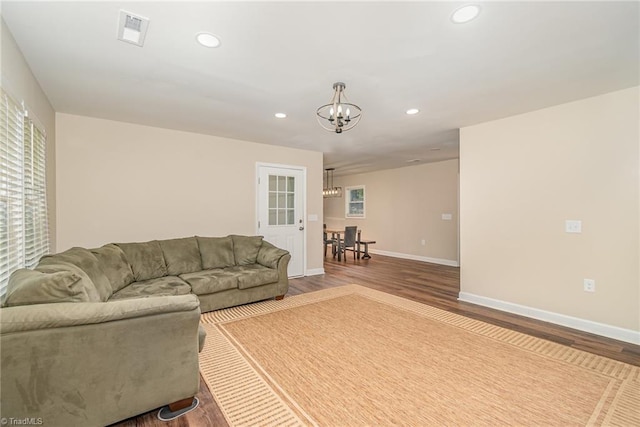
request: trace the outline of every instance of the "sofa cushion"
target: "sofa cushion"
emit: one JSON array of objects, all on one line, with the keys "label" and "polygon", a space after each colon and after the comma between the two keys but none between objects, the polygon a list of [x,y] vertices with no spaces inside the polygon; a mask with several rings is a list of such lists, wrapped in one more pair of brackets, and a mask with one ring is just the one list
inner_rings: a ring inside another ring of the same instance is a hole
[{"label": "sofa cushion", "polygon": [[197,295],[202,295],[214,293],[230,289],[237,289],[238,285],[238,278],[236,273],[219,269],[212,270],[205,270],[193,273],[183,274],[179,276],[190,285],[193,292]]},{"label": "sofa cushion", "polygon": [[232,235],[233,245],[233,250],[235,261],[235,265],[250,265],[256,263],[258,253],[261,247],[263,238],[262,236],[246,236]]},{"label": "sofa cushion", "polygon": [[56,263],[40,264],[33,270],[36,270],[45,273],[54,273],[62,271],[69,271],[81,277],[83,285],[86,289],[87,294],[90,302],[102,302],[100,295],[94,284],[86,273],[76,265],[71,263],[61,261]]},{"label": "sofa cushion", "polygon": [[226,271],[235,273],[238,280],[238,289],[245,289],[259,286],[276,282],[279,280],[278,271],[274,269],[268,268],[258,264],[252,264],[254,265],[234,266],[224,270]]},{"label": "sofa cushion", "polygon": [[47,272],[25,269],[18,269],[10,277],[2,306],[10,306],[66,302],[89,302],[98,298],[97,291],[93,285],[80,275],[70,270],[63,270]]},{"label": "sofa cushion", "polygon": [[136,282],[167,276],[167,269],[162,250],[158,241],[151,241],[142,243],[120,243],[115,244],[122,249],[132,269]]},{"label": "sofa cushion", "polygon": [[123,251],[119,247],[114,244],[108,244],[100,248],[90,249],[100,263],[104,272],[111,284],[112,292],[116,292],[133,282],[135,279],[131,267],[128,262]]},{"label": "sofa cushion", "polygon": [[178,277],[172,276],[166,276],[160,278],[150,279],[145,281],[135,282],[112,295],[110,301],[133,298],[179,295],[191,294],[191,287],[184,281]]},{"label": "sofa cushion", "polygon": [[164,257],[167,268],[167,274],[175,276],[185,273],[189,273],[202,270],[202,265],[200,251],[198,247],[198,243],[195,237],[184,238],[159,241]]},{"label": "sofa cushion", "polygon": [[235,265],[235,262],[233,250],[233,241],[231,237],[202,237],[196,236],[201,256],[202,264],[202,269],[207,270],[229,267]]},{"label": "sofa cushion", "polygon": [[63,252],[55,254],[43,256],[40,260],[38,265],[41,266],[51,264],[58,264],[61,262],[72,264],[76,266],[85,272],[94,285],[99,294],[101,301],[107,301],[113,292],[111,284],[102,267],[101,263],[92,252],[87,249],[78,247],[74,247]]}]

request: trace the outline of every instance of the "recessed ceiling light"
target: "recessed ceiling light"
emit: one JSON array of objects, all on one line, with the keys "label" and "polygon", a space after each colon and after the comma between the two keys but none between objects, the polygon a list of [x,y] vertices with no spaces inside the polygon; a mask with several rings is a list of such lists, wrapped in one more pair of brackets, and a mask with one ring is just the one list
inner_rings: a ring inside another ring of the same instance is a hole
[{"label": "recessed ceiling light", "polygon": [[406,114],[410,115],[414,115],[420,112],[419,111],[419,110],[415,108],[411,108],[413,109],[408,109],[406,112]]},{"label": "recessed ceiling light", "polygon": [[417,163],[421,161],[421,159],[417,158],[413,159],[406,160],[407,163]]},{"label": "recessed ceiling light", "polygon": [[282,119],[287,117],[288,116],[284,113],[276,113],[275,116],[277,118]]},{"label": "recessed ceiling light", "polygon": [[429,151],[438,151],[442,149],[438,147],[433,147],[429,149],[431,150]]},{"label": "recessed ceiling light", "polygon": [[480,7],[474,4],[465,5],[460,7],[453,12],[451,16],[451,20],[455,23],[465,23],[470,21],[474,19],[479,15],[480,11]]},{"label": "recessed ceiling light", "polygon": [[201,32],[196,35],[197,42],[203,46],[211,48],[215,48],[221,45],[220,39],[216,36],[210,33],[205,32]]}]

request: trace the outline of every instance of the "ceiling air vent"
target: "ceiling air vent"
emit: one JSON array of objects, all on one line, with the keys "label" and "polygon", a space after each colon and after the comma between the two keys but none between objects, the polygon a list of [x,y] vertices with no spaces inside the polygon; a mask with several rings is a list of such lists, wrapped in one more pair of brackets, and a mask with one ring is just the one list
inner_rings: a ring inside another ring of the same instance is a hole
[{"label": "ceiling air vent", "polygon": [[120,9],[118,29],[118,39],[122,41],[140,46],[143,46],[144,41],[150,19],[138,16]]}]

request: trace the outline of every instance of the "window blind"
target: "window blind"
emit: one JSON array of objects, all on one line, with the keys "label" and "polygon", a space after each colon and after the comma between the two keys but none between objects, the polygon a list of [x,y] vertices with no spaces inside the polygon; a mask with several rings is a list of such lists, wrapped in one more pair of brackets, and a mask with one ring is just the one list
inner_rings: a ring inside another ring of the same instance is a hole
[{"label": "window blind", "polygon": [[46,196],[46,179],[45,175],[46,169],[46,138],[44,132],[36,126],[32,120],[25,118],[24,125],[24,179],[23,183],[24,193],[24,246],[25,254],[24,265],[28,268],[34,268],[42,256],[49,252],[48,223]]},{"label": "window blind", "polygon": [[46,153],[46,136],[43,130],[39,129],[32,120],[25,116],[25,109],[0,88],[0,256],[0,296],[5,293],[10,274],[17,269],[35,266],[41,256],[49,252],[48,225],[47,217],[45,169]]}]

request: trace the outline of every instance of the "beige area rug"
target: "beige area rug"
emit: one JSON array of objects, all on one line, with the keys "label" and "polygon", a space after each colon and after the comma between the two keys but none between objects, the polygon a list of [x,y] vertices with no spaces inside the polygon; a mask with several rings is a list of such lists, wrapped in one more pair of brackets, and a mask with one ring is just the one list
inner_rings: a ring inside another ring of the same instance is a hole
[{"label": "beige area rug", "polygon": [[231,426],[281,426],[308,425],[331,426],[499,426],[506,425],[531,426],[640,425],[640,368],[471,319],[357,285],[350,285],[286,298],[281,301],[269,301],[203,314],[202,321],[209,335],[200,359],[202,376]]}]

